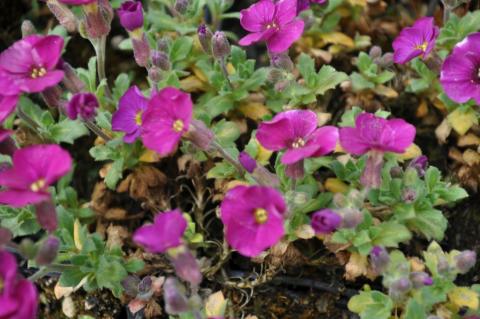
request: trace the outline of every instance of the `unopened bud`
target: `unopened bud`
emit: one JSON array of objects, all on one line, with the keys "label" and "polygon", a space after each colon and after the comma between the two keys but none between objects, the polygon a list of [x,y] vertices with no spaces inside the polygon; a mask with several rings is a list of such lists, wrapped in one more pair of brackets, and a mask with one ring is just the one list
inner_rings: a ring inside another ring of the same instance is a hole
[{"label": "unopened bud", "polygon": [[188,250],[184,245],[179,247],[173,248],[167,251],[169,257],[174,267],[176,275],[180,278],[188,282],[193,286],[198,286],[202,280],[202,275],[197,261],[190,250]]},{"label": "unopened bud", "polygon": [[176,0],[175,5],[175,9],[178,13],[182,14],[186,13],[187,10],[190,3],[190,1],[188,0]]},{"label": "unopened bud", "polygon": [[379,63],[378,63],[380,67],[386,68],[392,66],[394,62],[393,55],[393,53],[386,53],[379,59]]},{"label": "unopened bud", "polygon": [[387,250],[383,247],[379,246],[375,246],[370,253],[370,260],[372,267],[377,274],[380,274],[384,272],[388,266],[390,262],[390,257]]},{"label": "unopened bud", "polygon": [[374,45],[376,46],[372,46],[369,52],[369,56],[374,59],[377,58],[381,57],[382,53],[382,51],[381,47]]},{"label": "unopened bud", "polygon": [[208,54],[212,54],[212,45],[211,43],[213,35],[207,25],[203,24],[202,24],[198,27],[197,32],[197,33],[199,40],[199,41],[204,52]]},{"label": "unopened bud", "polygon": [[397,178],[401,177],[403,172],[402,168],[398,166],[395,166],[390,169],[390,174],[392,178]]},{"label": "unopened bud", "polygon": [[152,284],[153,282],[151,276],[147,276],[142,279],[138,285],[138,293],[137,298],[138,298],[142,300],[149,300],[152,296],[154,292],[152,288]]},{"label": "unopened bud", "polygon": [[20,243],[18,247],[20,254],[25,257],[25,258],[30,260],[35,258],[38,250],[38,248],[35,244],[31,239],[25,238]]},{"label": "unopened bud", "polygon": [[57,219],[56,208],[51,200],[48,200],[35,205],[35,211],[38,223],[40,224],[40,226],[49,232],[52,232],[56,230],[58,224]]},{"label": "unopened bud", "polygon": [[64,76],[62,82],[66,89],[72,93],[78,93],[84,91],[85,85],[81,79],[78,76],[73,68],[69,63],[63,61],[59,62],[59,68],[61,68],[64,72]]},{"label": "unopened bud", "polygon": [[98,39],[102,37],[107,35],[110,31],[110,25],[112,16],[111,12],[111,7],[108,0],[98,0],[100,1],[87,4],[82,6],[85,16],[84,25],[87,37],[91,39]]},{"label": "unopened bud", "polygon": [[133,33],[130,33],[133,48],[134,56],[136,62],[139,66],[146,67],[148,64],[150,57],[150,47],[145,35],[142,30],[141,34],[137,36],[133,36]]},{"label": "unopened bud", "polygon": [[468,272],[476,263],[476,252],[469,250],[465,250],[455,257],[456,267],[458,271],[460,274],[464,274]]},{"label": "unopened bud", "polygon": [[168,314],[180,314],[188,311],[189,309],[188,300],[186,294],[186,289],[182,286],[178,280],[172,277],[168,277],[163,286],[164,295],[165,309]]},{"label": "unopened bud", "polygon": [[402,299],[403,296],[412,288],[412,284],[408,278],[400,278],[392,283],[389,288],[389,295],[393,298],[391,299],[397,300]]},{"label": "unopened bud", "polygon": [[450,271],[450,267],[448,261],[445,257],[441,256],[442,257],[439,257],[437,265],[437,269],[438,273],[443,274],[447,273]]},{"label": "unopened bud", "polygon": [[225,34],[226,33],[220,32],[222,31],[218,31],[213,35],[212,42],[212,48],[213,56],[218,59],[222,59],[229,55],[231,51],[230,43],[229,42]]},{"label": "unopened bud", "polygon": [[156,66],[162,70],[167,71],[169,70],[171,66],[168,55],[162,51],[154,50],[152,53],[152,63]]},{"label": "unopened bud", "polygon": [[281,80],[282,80],[284,76],[282,71],[281,70],[276,68],[273,68],[269,71],[267,80],[272,83],[276,83]]},{"label": "unopened bud", "polygon": [[420,288],[424,286],[429,286],[433,284],[433,279],[425,272],[412,272],[410,275],[410,279],[412,283],[414,288]]},{"label": "unopened bud", "polygon": [[410,187],[406,187],[403,191],[402,194],[402,198],[404,202],[408,204],[411,203],[415,202],[417,195],[416,190]]},{"label": "unopened bud", "polygon": [[347,228],[352,229],[356,227],[362,222],[364,217],[362,212],[358,209],[354,208],[345,208],[340,211],[340,212],[342,216],[342,222],[340,226],[340,228]]},{"label": "unopened bud", "polygon": [[243,167],[248,173],[253,173],[254,169],[257,167],[257,164],[254,158],[250,156],[247,152],[244,151],[240,153],[238,159],[240,163]]},{"label": "unopened bud", "polygon": [[214,139],[214,134],[202,121],[198,120],[192,120],[192,122],[188,132],[185,137],[197,147],[201,150],[208,151]]},{"label": "unopened bud", "polygon": [[25,37],[34,34],[36,34],[36,29],[30,20],[24,20],[22,23],[21,27],[22,37]]},{"label": "unopened bud", "polygon": [[130,296],[131,297],[136,297],[138,293],[139,289],[138,288],[140,281],[141,280],[137,277],[132,275],[130,275],[121,281],[121,284],[126,294]]},{"label": "unopened bud", "polygon": [[36,259],[36,263],[39,265],[48,265],[55,261],[60,246],[60,242],[58,238],[54,236],[49,236],[42,244],[37,254]]},{"label": "unopened bud", "polygon": [[413,159],[409,164],[408,167],[414,168],[417,172],[418,176],[423,177],[425,174],[426,169],[428,165],[428,160],[427,156],[422,155]]},{"label": "unopened bud", "polygon": [[168,53],[169,49],[169,42],[167,38],[163,37],[159,39],[158,38],[157,45],[157,50],[166,53]]},{"label": "unopened bud", "polygon": [[46,4],[52,13],[57,19],[62,26],[66,28],[70,32],[74,32],[77,27],[77,19],[72,11],[65,5],[61,3],[57,0],[47,0]]},{"label": "unopened bud", "polygon": [[151,81],[155,83],[156,83],[160,82],[162,78],[161,71],[158,67],[154,66],[151,66],[148,70],[148,75]]},{"label": "unopened bud", "polygon": [[0,227],[0,250],[1,250],[3,246],[10,242],[13,236],[10,230],[6,228],[2,227]]},{"label": "unopened bud", "polygon": [[277,54],[272,56],[271,59],[271,65],[274,67],[291,72],[293,71],[294,67],[294,65],[291,59],[287,53],[280,53],[282,54]]}]

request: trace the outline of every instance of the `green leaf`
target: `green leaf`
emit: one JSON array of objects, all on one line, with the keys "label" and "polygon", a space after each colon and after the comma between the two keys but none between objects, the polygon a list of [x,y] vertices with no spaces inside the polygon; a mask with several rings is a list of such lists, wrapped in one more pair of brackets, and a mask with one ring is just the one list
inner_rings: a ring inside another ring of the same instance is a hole
[{"label": "green leaf", "polygon": [[8,206],[3,206],[3,204],[0,208],[0,226],[9,229],[12,233],[14,237],[31,235],[37,233],[40,229],[33,209],[29,206],[22,208],[12,208]]},{"label": "green leaf", "polygon": [[240,130],[237,125],[233,122],[222,119],[222,120],[217,123],[212,127],[212,131],[214,132],[216,137],[218,141],[221,145],[227,146],[233,143],[241,134]]},{"label": "green leaf", "polygon": [[353,297],[349,300],[348,305],[348,309],[353,312],[359,314],[362,319],[389,319],[393,308],[393,301],[386,295],[380,292],[376,291],[361,291],[360,294]]},{"label": "green leaf", "polygon": [[80,271],[78,267],[70,267],[63,271],[62,272],[62,273],[59,280],[59,284],[63,287],[76,287],[85,276],[85,274],[81,271]]},{"label": "green leaf", "polygon": [[388,247],[398,247],[399,243],[407,241],[412,237],[411,233],[406,226],[392,221],[393,222],[384,222],[376,226],[372,227],[377,233],[375,237],[372,237],[373,244]]},{"label": "green leaf", "polygon": [[122,177],[123,175],[124,164],[124,160],[125,159],[121,158],[119,159],[114,161],[105,177],[105,182],[108,188],[114,190],[118,182]]},{"label": "green leaf", "polygon": [[107,288],[111,289],[113,293],[117,296],[120,294],[123,289],[120,283],[128,274],[124,267],[117,261],[112,260],[108,260],[104,256],[100,256],[98,267],[95,273],[95,278],[99,288]]},{"label": "green leaf", "polygon": [[315,88],[315,95],[323,95],[327,91],[334,88],[339,84],[344,81],[348,80],[348,76],[346,73],[337,71],[332,67],[328,65],[323,65],[319,72],[318,72],[316,85]]},{"label": "green leaf", "polygon": [[63,142],[73,144],[75,140],[79,138],[88,134],[88,130],[87,129],[80,120],[73,121],[67,118],[66,118],[48,128],[51,137],[55,142],[59,143]]},{"label": "green leaf", "polygon": [[441,211],[431,208],[432,209],[417,210],[414,218],[407,221],[408,227],[423,235],[428,239],[442,240],[444,236],[445,231],[448,225],[448,221],[442,213]]},{"label": "green leaf", "polygon": [[405,319],[426,319],[427,315],[425,310],[423,306],[415,300],[413,299],[409,299],[407,303],[406,309],[405,312]]},{"label": "green leaf", "polygon": [[226,162],[220,162],[215,164],[215,165],[212,169],[211,168],[207,174],[207,178],[210,179],[215,179],[217,178],[222,179],[227,178],[232,176],[236,173],[236,169],[230,164]]},{"label": "green leaf", "polygon": [[372,82],[366,78],[362,75],[356,72],[353,72],[350,76],[352,83],[352,89],[356,92],[358,92],[367,89],[372,89],[375,87],[375,83]]},{"label": "green leaf", "polygon": [[311,86],[315,84],[315,81],[316,73],[314,60],[308,55],[304,53],[302,53],[299,58],[299,61],[297,66],[299,71],[304,79],[307,86]]},{"label": "green leaf", "polygon": [[125,263],[125,268],[128,272],[135,273],[141,270],[145,267],[145,263],[140,259],[132,258]]},{"label": "green leaf", "polygon": [[180,61],[185,60],[192,49],[193,43],[193,38],[189,37],[178,37],[173,43],[170,49],[170,61],[172,62],[176,62]]}]

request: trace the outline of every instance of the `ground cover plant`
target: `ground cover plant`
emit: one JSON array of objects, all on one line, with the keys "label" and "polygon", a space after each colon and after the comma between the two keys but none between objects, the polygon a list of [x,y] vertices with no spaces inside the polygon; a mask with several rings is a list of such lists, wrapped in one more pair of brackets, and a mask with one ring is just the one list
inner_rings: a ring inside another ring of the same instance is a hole
[{"label": "ground cover plant", "polygon": [[479,110],[480,96],[480,2],[462,0],[400,1],[374,0],[31,0],[0,4],[13,13],[2,19],[0,66],[0,319],[63,318],[130,318],[231,319],[247,318],[480,319],[477,251],[479,246],[478,199],[480,164]]}]

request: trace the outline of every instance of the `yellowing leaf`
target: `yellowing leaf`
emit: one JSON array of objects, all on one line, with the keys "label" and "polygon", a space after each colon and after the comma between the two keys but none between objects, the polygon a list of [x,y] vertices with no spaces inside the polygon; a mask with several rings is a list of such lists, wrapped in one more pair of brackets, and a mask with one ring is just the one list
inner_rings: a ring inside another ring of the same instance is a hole
[{"label": "yellowing leaf", "polygon": [[250,103],[245,103],[241,104],[238,108],[245,116],[253,120],[259,120],[270,114],[270,112],[268,108],[263,104],[258,102],[248,102]]},{"label": "yellowing leaf", "polygon": [[449,114],[447,118],[448,122],[456,132],[460,135],[464,135],[474,124],[478,124],[478,120],[476,115],[473,110],[464,111],[457,109],[450,114]]},{"label": "yellowing leaf", "polygon": [[365,7],[367,4],[367,0],[348,0],[349,3],[354,6],[356,5],[357,6]]},{"label": "yellowing leaf", "polygon": [[155,151],[149,150],[148,149],[144,151],[139,160],[142,162],[148,163],[152,163],[157,162],[161,159],[161,156],[157,153]]},{"label": "yellowing leaf", "polygon": [[82,250],[83,246],[83,244],[80,237],[81,225],[79,220],[77,218],[74,223],[74,242],[75,246],[79,251]]},{"label": "yellowing leaf", "polygon": [[352,253],[348,262],[345,267],[345,278],[350,281],[355,280],[355,278],[359,277],[363,275],[366,276],[368,273],[368,261],[366,256],[363,256],[358,253],[354,252],[355,253]]},{"label": "yellowing leaf", "polygon": [[208,82],[208,79],[201,69],[200,69],[197,67],[192,67],[192,70],[195,76],[199,78],[202,82]]},{"label": "yellowing leaf", "polygon": [[228,74],[231,75],[232,75],[236,73],[235,67],[232,65],[234,64],[228,63],[226,67],[227,71]]},{"label": "yellowing leaf", "polygon": [[343,33],[339,32],[333,32],[329,33],[323,34],[321,36],[321,40],[326,44],[342,45],[343,46],[349,48],[354,48],[355,45],[354,40],[347,35]]},{"label": "yellowing leaf", "polygon": [[324,185],[327,190],[333,193],[345,193],[350,188],[345,183],[337,178],[327,178]]},{"label": "yellowing leaf", "polygon": [[398,155],[398,159],[403,161],[404,160],[409,160],[417,157],[422,155],[422,151],[421,150],[416,144],[413,144],[409,147],[408,147],[406,151],[402,154]]},{"label": "yellowing leaf", "polygon": [[227,305],[227,301],[224,297],[222,291],[218,291],[207,298],[205,308],[207,317],[216,317],[223,316]]},{"label": "yellowing leaf", "polygon": [[451,303],[460,308],[463,307],[467,307],[473,310],[477,310],[479,306],[478,296],[476,292],[466,287],[456,287],[447,294]]},{"label": "yellowing leaf", "polygon": [[259,163],[263,165],[267,164],[272,154],[272,151],[268,150],[261,145],[262,144],[257,143],[258,145],[256,159]]},{"label": "yellowing leaf", "polygon": [[180,81],[180,85],[181,89],[188,92],[192,92],[205,91],[206,87],[205,83],[200,80],[197,76],[192,75],[185,78]]},{"label": "yellowing leaf", "polygon": [[384,85],[380,85],[382,84],[378,85],[373,89],[376,94],[384,96],[388,98],[396,98],[398,97],[398,93],[393,89]]}]

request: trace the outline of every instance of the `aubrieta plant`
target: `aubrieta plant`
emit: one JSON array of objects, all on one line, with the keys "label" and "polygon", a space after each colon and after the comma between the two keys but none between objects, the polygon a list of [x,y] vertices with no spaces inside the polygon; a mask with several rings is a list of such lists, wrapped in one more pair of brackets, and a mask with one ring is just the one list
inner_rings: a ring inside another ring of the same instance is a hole
[{"label": "aubrieta plant", "polygon": [[[81,288],[90,294],[103,289],[125,304],[131,318],[158,318],[163,310],[170,318],[197,319],[244,318],[243,311],[222,295],[232,288],[243,289],[266,283],[283,269],[289,251],[298,252],[300,244],[322,245],[339,259],[347,280],[373,280],[381,275],[383,288],[373,289],[367,284],[347,305],[363,319],[402,318],[406,319],[475,318],[479,315],[479,285],[456,286],[457,275],[467,273],[477,262],[474,250],[444,252],[438,243],[444,239],[449,220],[441,209],[469,196],[463,188],[446,179],[415,143],[418,128],[384,109],[341,105],[338,92],[368,97],[397,98],[400,90],[393,83],[397,70],[405,70],[412,77],[404,91],[417,93],[449,106],[448,120],[457,131],[465,133],[477,120],[474,108],[480,101],[480,40],[478,11],[459,19],[451,11],[461,3],[445,1],[445,25],[440,29],[432,17],[423,17],[401,31],[392,44],[393,52],[383,53],[378,45],[365,52],[371,38],[359,34],[353,39],[338,31],[343,16],[357,22],[366,3],[348,0],[263,0],[246,2],[238,12],[234,1],[216,0],[111,0],[43,0],[59,24],[45,32],[36,31],[31,21],[22,25],[23,36],[0,54],[0,319],[30,319],[42,317],[44,278],[54,279],[56,298],[64,298],[63,311],[68,313],[68,300]],[[123,36],[115,36],[114,47],[131,56],[128,73],[106,74],[107,51],[114,19],[118,19]],[[69,41],[77,41],[79,36],[90,41],[95,53],[83,68],[70,65]],[[266,273],[239,279],[229,273],[238,258],[243,266],[261,262]],[[406,256],[401,250],[415,239],[427,248],[418,256]],[[347,68],[331,59],[346,52],[358,54]],[[458,114],[475,114],[468,129],[458,121]],[[226,27],[232,23],[242,33],[241,37]],[[254,51],[258,59],[248,59]]]}]

